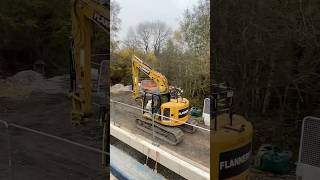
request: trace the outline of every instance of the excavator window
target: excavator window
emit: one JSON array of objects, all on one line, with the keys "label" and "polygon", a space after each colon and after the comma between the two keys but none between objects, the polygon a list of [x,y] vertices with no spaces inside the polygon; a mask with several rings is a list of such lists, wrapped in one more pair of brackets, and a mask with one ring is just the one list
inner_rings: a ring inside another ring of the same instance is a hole
[{"label": "excavator window", "polygon": [[[154,114],[161,114],[161,106],[162,104],[170,101],[170,93],[160,93],[162,94],[155,93],[151,93],[146,91],[144,92],[143,101],[143,113],[150,111]],[[170,109],[168,108],[166,108],[163,115],[169,117],[170,117]],[[163,118],[163,120],[170,120],[167,118]]]},{"label": "excavator window", "polygon": [[156,95],[153,94],[152,97],[152,112],[155,113],[160,114],[160,108],[162,103],[161,100],[160,96]]},{"label": "excavator window", "polygon": [[160,94],[161,98],[161,103],[165,103],[170,101],[170,93],[163,93],[165,94]]},{"label": "excavator window", "polygon": [[170,109],[169,108],[165,108],[163,112],[163,116],[166,116],[161,119],[166,120],[170,120],[170,119],[166,117],[170,117]]}]

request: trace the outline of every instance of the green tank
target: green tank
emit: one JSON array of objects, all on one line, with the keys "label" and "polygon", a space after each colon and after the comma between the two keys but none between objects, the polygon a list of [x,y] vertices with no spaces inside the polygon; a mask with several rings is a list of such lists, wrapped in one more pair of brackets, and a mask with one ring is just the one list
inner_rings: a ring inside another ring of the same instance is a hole
[{"label": "green tank", "polygon": [[255,159],[255,168],[259,169],[260,170],[267,171],[280,174],[286,173],[289,171],[290,159],[292,156],[292,152],[288,151],[284,151],[280,150],[280,148],[276,146],[268,144],[265,144],[260,147],[257,155]]},{"label": "green tank", "polygon": [[202,116],[202,109],[196,107],[192,107],[190,111],[190,115],[193,116],[198,117]]}]

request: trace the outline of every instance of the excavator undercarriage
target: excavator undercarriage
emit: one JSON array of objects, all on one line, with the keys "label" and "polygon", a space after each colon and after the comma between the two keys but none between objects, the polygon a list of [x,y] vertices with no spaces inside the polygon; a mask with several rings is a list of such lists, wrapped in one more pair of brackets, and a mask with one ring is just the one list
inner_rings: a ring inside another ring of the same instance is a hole
[{"label": "excavator undercarriage", "polygon": [[182,141],[184,133],[183,132],[180,128],[174,127],[168,127],[160,124],[156,122],[153,123],[151,120],[147,120],[147,119],[142,118],[140,119],[136,119],[136,124],[138,128],[148,133],[153,135],[158,138],[172,145],[176,145]]},{"label": "excavator undercarriage", "polygon": [[[184,132],[189,133],[193,133],[197,130],[196,129],[195,127],[184,124],[179,126],[173,127],[166,126],[162,125],[155,121],[153,123],[152,119],[150,119],[145,117],[140,119],[136,119],[136,123],[137,127],[138,128],[168,143],[172,145],[176,145],[180,143],[183,140]],[[197,125],[196,121],[192,118],[188,123],[195,125]]]}]

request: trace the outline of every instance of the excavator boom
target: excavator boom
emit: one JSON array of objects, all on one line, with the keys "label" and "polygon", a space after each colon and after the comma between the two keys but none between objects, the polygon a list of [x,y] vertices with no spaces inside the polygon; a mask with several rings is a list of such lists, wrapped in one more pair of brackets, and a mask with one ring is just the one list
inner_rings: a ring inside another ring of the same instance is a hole
[{"label": "excavator boom", "polygon": [[139,80],[139,75],[140,71],[144,73],[146,75],[151,79],[155,81],[159,90],[160,93],[164,93],[169,91],[168,81],[167,80],[165,76],[158,72],[154,70],[140,59],[136,56],[133,56],[132,59],[132,72],[133,78],[132,76],[133,82],[132,84],[133,88],[133,96],[135,99],[140,97]]},{"label": "excavator boom", "polygon": [[71,12],[72,24],[72,51],[71,55],[72,59],[70,76],[71,74],[71,88],[72,108],[72,123],[78,124],[83,121],[84,117],[89,116],[92,112],[91,75],[91,41],[93,34],[93,23],[97,24],[102,30],[109,34],[109,20],[110,18],[108,4],[102,4],[98,1],[94,0],[71,0],[72,6]]}]

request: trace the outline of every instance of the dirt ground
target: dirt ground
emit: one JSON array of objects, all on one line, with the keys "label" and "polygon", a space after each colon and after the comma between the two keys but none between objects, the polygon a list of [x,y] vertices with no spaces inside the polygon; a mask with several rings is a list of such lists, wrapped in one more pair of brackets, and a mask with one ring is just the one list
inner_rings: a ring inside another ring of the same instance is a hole
[{"label": "dirt ground", "polygon": [[[12,142],[12,146],[11,150],[13,159],[13,167],[12,172],[14,179],[21,180],[30,179],[34,180],[51,179],[107,179],[110,173],[101,164],[101,154],[97,153],[62,142],[45,137],[29,132],[15,128],[10,128],[10,133]],[[80,143],[101,149],[102,129],[93,118],[85,125],[76,127],[71,125],[70,120],[70,101],[65,94],[57,94],[31,93],[27,98],[23,99],[0,98],[0,119],[8,122],[17,124],[65,138]],[[8,155],[6,134],[4,126],[0,125],[0,179],[7,179],[11,176],[7,164],[7,159]]]}]

